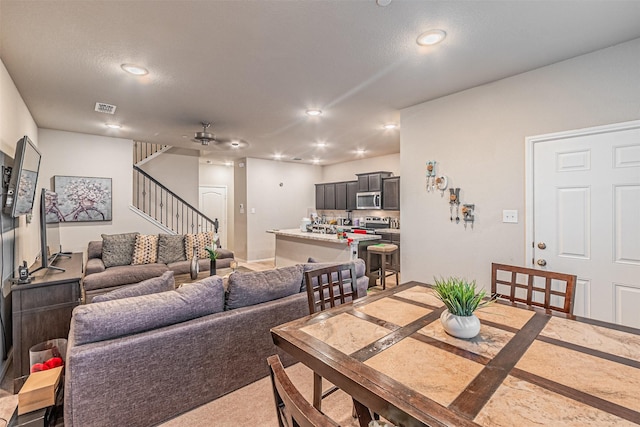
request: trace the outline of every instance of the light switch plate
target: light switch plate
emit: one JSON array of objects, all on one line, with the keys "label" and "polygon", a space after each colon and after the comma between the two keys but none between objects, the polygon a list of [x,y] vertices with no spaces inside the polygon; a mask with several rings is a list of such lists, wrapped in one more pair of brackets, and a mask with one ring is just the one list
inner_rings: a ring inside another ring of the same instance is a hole
[{"label": "light switch plate", "polygon": [[518,211],[516,210],[503,210],[503,218],[502,222],[505,223],[518,223]]}]

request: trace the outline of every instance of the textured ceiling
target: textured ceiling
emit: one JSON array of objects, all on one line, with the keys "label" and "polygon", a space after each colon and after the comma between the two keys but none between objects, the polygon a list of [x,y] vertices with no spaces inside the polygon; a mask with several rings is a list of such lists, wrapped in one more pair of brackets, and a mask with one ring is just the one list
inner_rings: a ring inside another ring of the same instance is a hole
[{"label": "textured ceiling", "polygon": [[[377,7],[375,0],[295,1],[55,1],[0,0],[0,56],[39,127],[153,142],[202,151],[202,158],[223,161],[243,157],[271,158],[277,152],[287,161],[297,157],[304,163],[318,157],[323,165],[357,159],[356,149],[365,149],[364,158],[399,152],[399,131],[383,131],[382,124],[399,121],[399,109],[640,37],[640,1],[424,1],[394,0],[388,7]],[[212,122],[211,131],[221,139],[239,138],[251,145],[240,151],[202,146],[190,140],[203,120]],[[414,41],[423,30],[442,28],[449,36],[436,47],[419,47]],[[134,77],[123,73],[120,64],[136,63],[151,70],[147,77]],[[96,101],[117,105],[114,117],[93,111]],[[319,118],[307,118],[303,110],[318,107],[325,113]],[[105,122],[120,122],[121,130],[106,129]],[[327,141],[327,148],[316,148],[316,141]]]}]

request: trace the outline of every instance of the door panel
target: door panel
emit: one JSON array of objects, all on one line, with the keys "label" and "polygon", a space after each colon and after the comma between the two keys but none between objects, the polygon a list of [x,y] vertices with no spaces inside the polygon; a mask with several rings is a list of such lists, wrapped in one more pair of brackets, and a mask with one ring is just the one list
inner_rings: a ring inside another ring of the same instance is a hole
[{"label": "door panel", "polygon": [[200,187],[199,189],[200,203],[199,210],[208,217],[213,220],[218,219],[219,223],[218,235],[219,235],[221,245],[223,248],[227,248],[227,237],[228,233],[227,214],[227,191],[226,187]]},{"label": "door panel", "polygon": [[533,169],[533,216],[531,262],[538,269],[537,261],[546,260],[544,269],[573,274],[578,277],[573,314],[640,328],[640,223],[640,121],[629,124],[616,125],[532,138]]}]

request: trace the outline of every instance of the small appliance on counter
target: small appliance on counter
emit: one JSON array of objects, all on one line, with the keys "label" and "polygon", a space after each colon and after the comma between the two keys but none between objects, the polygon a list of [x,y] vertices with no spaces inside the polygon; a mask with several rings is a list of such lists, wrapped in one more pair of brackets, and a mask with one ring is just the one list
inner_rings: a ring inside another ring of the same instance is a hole
[{"label": "small appliance on counter", "polygon": [[305,232],[309,231],[308,230],[308,227],[311,226],[312,221],[310,220],[312,219],[308,218],[304,217],[306,218],[302,218],[300,225],[300,231]]}]

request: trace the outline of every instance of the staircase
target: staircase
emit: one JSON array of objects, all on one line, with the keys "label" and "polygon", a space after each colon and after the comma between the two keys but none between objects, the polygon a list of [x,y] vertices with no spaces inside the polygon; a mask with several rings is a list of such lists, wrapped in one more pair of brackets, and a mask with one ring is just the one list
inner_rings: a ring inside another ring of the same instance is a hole
[{"label": "staircase", "polygon": [[133,159],[133,206],[137,209],[138,213],[165,229],[168,233],[179,234],[195,233],[211,231],[216,232],[218,228],[218,221],[209,218],[140,168],[139,166],[168,150],[170,146],[135,141]]}]

